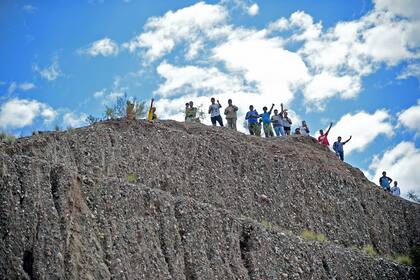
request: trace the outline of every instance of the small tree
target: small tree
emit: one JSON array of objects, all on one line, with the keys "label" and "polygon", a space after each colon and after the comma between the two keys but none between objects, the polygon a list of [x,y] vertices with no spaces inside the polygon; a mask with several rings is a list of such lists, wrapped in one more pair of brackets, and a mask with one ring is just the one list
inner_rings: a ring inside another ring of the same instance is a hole
[{"label": "small tree", "polygon": [[415,192],[414,194],[414,191],[409,191],[407,194],[408,198],[418,203],[420,203],[420,199],[419,194],[418,196]]},{"label": "small tree", "polygon": [[93,116],[94,115],[90,115],[86,118],[86,122],[90,125],[94,124],[100,121],[101,121],[101,119]]},{"label": "small tree", "polygon": [[139,101],[135,98],[129,98],[126,93],[122,96],[118,97],[116,101],[113,105],[105,107],[104,118],[107,119],[112,119],[125,117],[129,111],[126,109],[130,109],[130,112],[133,112],[137,118],[143,118],[146,113],[145,102],[143,101]]}]

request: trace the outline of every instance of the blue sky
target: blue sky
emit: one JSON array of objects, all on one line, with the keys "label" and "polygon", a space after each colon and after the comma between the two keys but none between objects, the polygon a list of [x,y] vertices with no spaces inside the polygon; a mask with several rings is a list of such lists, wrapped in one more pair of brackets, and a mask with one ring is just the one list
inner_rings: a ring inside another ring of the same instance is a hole
[{"label": "blue sky", "polygon": [[117,97],[124,93],[142,100],[156,99],[158,117],[182,120],[183,104],[192,99],[204,108],[208,106],[210,97],[215,96],[225,105],[230,97],[240,108],[241,119],[251,103],[259,110],[265,105],[285,103],[291,112],[295,124],[302,120],[308,121],[312,134],[334,121],[330,142],[340,135],[346,138],[353,134],[353,138],[346,146],[346,161],[363,170],[368,177],[376,181],[382,170],[387,170],[389,175],[399,181],[403,192],[414,190],[420,193],[420,174],[416,171],[420,163],[420,90],[420,2],[412,0],[299,1],[253,1],[249,0],[193,1],[94,0],[78,1],[19,1],[5,0],[0,3],[0,124],[0,130],[18,135],[28,135],[34,130],[49,130],[58,124],[61,128],[83,126],[87,115],[101,116],[105,105],[112,104]]}]

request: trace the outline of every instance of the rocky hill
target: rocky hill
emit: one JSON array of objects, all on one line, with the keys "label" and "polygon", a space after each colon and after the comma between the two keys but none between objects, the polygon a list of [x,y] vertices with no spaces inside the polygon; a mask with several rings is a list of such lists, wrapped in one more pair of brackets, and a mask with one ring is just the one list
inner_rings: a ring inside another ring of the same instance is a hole
[{"label": "rocky hill", "polygon": [[[65,132],[50,132],[19,139],[13,144],[0,143],[0,279],[283,279],[416,279],[416,270],[414,266],[400,264],[391,257],[396,254],[407,255],[412,247],[420,245],[420,205],[387,194],[365,178],[362,172],[341,161],[310,137],[296,136],[268,139],[249,136],[223,128],[169,121],[148,122],[144,121],[112,120]],[[371,247],[380,253],[377,257],[366,254],[361,249]],[[303,231],[320,237],[318,242],[302,235]]]}]

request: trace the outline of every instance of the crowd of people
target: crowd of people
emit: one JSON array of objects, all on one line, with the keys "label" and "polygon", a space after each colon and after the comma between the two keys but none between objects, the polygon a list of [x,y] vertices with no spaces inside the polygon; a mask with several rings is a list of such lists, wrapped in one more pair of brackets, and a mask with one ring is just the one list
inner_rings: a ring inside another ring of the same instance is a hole
[{"label": "crowd of people", "polygon": [[[306,136],[310,135],[310,130],[305,120],[292,131],[292,125],[293,123],[288,113],[288,109],[284,108],[283,104],[280,104],[280,111],[274,108],[276,104],[272,104],[269,110],[265,105],[262,109],[264,111],[260,115],[253,105],[249,105],[249,110],[245,116],[246,124],[249,131],[250,135],[261,136],[261,132],[264,132],[265,137],[280,137],[293,134]],[[208,110],[212,125],[215,126],[218,124],[223,127],[224,126],[223,119],[221,115],[221,111],[222,106],[219,100],[211,98],[211,103]],[[227,127],[236,130],[237,128],[237,113],[239,108],[233,104],[232,100],[228,99],[228,105],[224,111],[225,118],[227,122]],[[194,105],[193,100],[186,104],[185,113],[185,122],[200,122],[200,119],[198,115],[198,109]],[[344,162],[344,145],[352,139],[351,135],[346,141],[342,142],[342,138],[339,136],[337,140],[333,145],[333,149],[337,156]],[[322,129],[319,132],[318,142],[321,144],[329,147],[328,135],[333,124],[332,122],[326,131]]]},{"label": "crowd of people", "polygon": [[[292,134],[292,121],[289,116],[288,109],[284,108],[283,104],[280,104],[280,111],[274,108],[276,104],[272,104],[269,110],[265,105],[262,109],[263,113],[259,114],[252,104],[249,107],[249,111],[246,113],[245,118],[250,135],[261,136],[261,131],[263,131],[266,138],[273,137],[282,137]],[[224,126],[221,111],[222,106],[220,102],[214,98],[211,97],[208,112],[212,125],[215,126],[218,124],[222,127]],[[227,122],[227,127],[237,131],[237,113],[239,108],[233,104],[233,100],[229,99],[228,104],[224,111],[225,118]],[[386,191],[396,196],[400,196],[400,189],[397,182],[386,176],[385,170],[379,180],[379,185]],[[200,122],[199,110],[194,105],[193,100],[185,104],[185,122]],[[337,140],[333,144],[332,149],[340,160],[344,162],[344,145],[352,139],[352,135],[346,140],[342,142],[342,137],[338,136]],[[330,145],[328,138],[329,133],[333,125],[332,121],[326,131],[320,128],[317,140],[319,144],[329,147]],[[309,136],[310,132],[309,127],[304,119],[295,129],[293,133],[295,135]],[[156,108],[151,105],[149,112],[149,120],[157,118],[155,114]],[[394,187],[389,186],[394,181]]]}]

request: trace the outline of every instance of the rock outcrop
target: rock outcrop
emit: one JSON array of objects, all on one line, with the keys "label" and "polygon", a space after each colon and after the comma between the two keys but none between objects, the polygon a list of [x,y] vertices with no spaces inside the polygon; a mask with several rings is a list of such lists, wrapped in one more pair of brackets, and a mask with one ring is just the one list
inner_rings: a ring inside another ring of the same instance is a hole
[{"label": "rock outcrop", "polygon": [[[268,139],[253,137],[226,129],[167,121],[146,122],[142,121],[113,120],[66,132],[51,132],[19,139],[13,144],[0,144],[0,279],[281,279],[415,279],[416,268],[396,263],[387,255],[408,254],[411,247],[420,245],[420,205],[387,194],[365,178],[362,172],[338,160],[335,155],[319,145],[310,137],[296,136]],[[325,242],[310,241],[299,237],[305,229],[326,236]],[[368,256],[356,248],[371,245],[380,253],[379,257]]]}]

